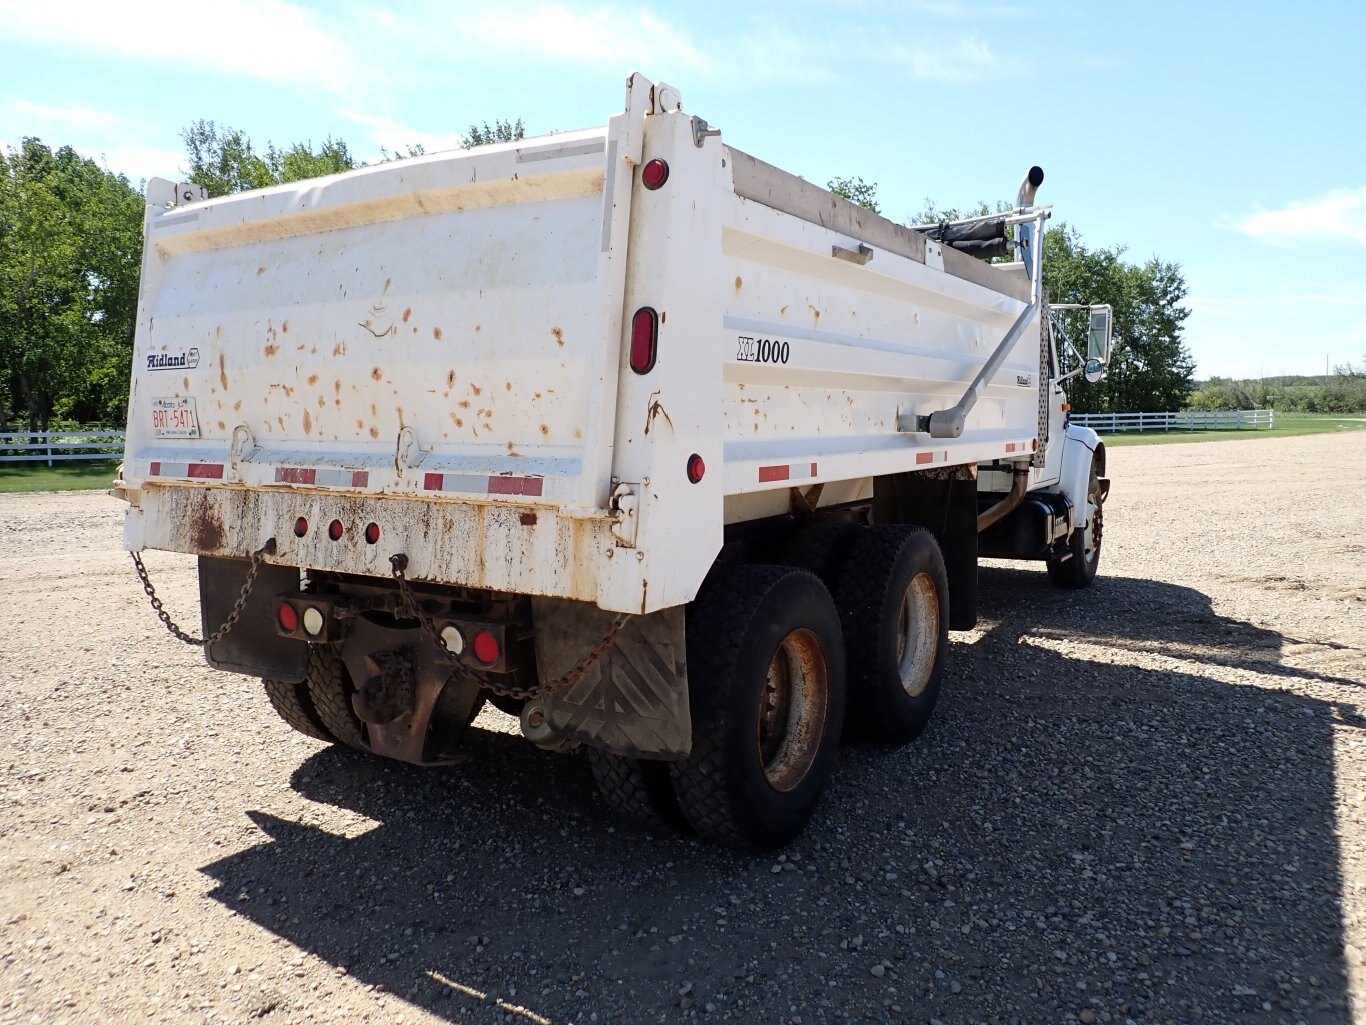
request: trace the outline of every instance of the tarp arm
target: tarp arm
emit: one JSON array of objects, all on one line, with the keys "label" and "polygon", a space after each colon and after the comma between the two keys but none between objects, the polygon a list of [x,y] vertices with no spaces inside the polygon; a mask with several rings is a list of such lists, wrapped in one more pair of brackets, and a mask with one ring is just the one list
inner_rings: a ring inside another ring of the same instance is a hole
[{"label": "tarp arm", "polygon": [[1048,213],[1040,209],[1032,220],[1033,231],[1029,233],[1026,258],[1029,262],[1031,288],[1029,305],[1021,312],[993,353],[982,367],[959,401],[952,407],[935,411],[927,416],[919,415],[904,415],[898,424],[898,430],[914,433],[927,433],[935,439],[956,439],[962,435],[967,415],[975,406],[987,384],[1000,369],[1022,334],[1038,313],[1042,304],[1042,291],[1040,277],[1042,254],[1042,223]]}]

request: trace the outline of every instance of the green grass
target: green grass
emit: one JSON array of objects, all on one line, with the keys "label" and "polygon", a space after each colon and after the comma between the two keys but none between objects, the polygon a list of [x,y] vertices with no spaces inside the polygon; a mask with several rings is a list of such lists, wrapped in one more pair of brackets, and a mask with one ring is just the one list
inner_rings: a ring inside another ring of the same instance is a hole
[{"label": "green grass", "polygon": [[86,461],[57,462],[50,468],[44,463],[0,463],[0,493],[41,492],[76,490],[106,490],[111,486],[118,464],[118,460]]},{"label": "green grass", "polygon": [[1159,431],[1100,433],[1107,446],[1154,444],[1298,436],[1325,433],[1335,433],[1366,429],[1366,413],[1358,417],[1321,414],[1278,414],[1275,418],[1276,426],[1272,429],[1179,431]]}]

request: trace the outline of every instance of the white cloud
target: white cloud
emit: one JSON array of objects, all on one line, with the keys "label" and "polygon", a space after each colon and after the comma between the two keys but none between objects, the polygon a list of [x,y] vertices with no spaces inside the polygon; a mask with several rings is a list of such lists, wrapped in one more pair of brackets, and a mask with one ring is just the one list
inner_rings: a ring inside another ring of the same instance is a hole
[{"label": "white cloud", "polygon": [[153,177],[159,177],[175,181],[182,179],[187,162],[184,150],[168,150],[148,146],[126,145],[115,145],[108,147],[101,147],[96,151],[89,147],[77,147],[78,151],[117,173],[122,173],[134,183]]},{"label": "white cloud", "polygon": [[883,54],[889,59],[905,65],[916,78],[946,82],[964,82],[981,80],[1000,70],[1004,65],[987,43],[975,35],[967,35],[932,41],[922,41],[912,45],[894,44],[887,47]]},{"label": "white cloud", "polygon": [[392,151],[405,150],[408,145],[420,145],[429,153],[445,151],[461,147],[464,135],[457,133],[440,134],[420,131],[387,118],[348,109],[340,109],[338,115],[367,129],[370,140],[378,147],[385,147]]},{"label": "white cloud", "polygon": [[916,79],[955,83],[983,80],[1019,70],[1021,62],[1003,63],[987,42],[974,33],[917,31],[912,42],[903,41],[898,35],[838,27],[821,36],[799,36],[779,24],[760,24],[745,37],[738,48],[746,54],[747,73],[772,80],[805,81],[828,81],[848,73],[849,68],[874,63],[890,65]]},{"label": "white cloud", "polygon": [[61,107],[43,105],[24,100],[0,103],[0,124],[6,124],[16,121],[35,126],[38,131],[31,131],[27,134],[49,134],[53,131],[93,131],[106,129],[112,118],[108,112],[81,106]]},{"label": "white cloud", "polygon": [[186,161],[184,152],[135,142],[139,133],[118,113],[85,106],[48,106],[24,100],[0,103],[0,147],[17,149],[23,137],[36,137],[49,146],[65,145],[70,137],[75,136],[80,140],[71,145],[78,153],[117,173],[122,173],[134,182],[155,176],[176,179]]},{"label": "white cloud", "polygon": [[984,5],[976,3],[965,4],[956,0],[917,0],[910,2],[903,1],[905,7],[916,12],[947,19],[960,20],[999,20],[1018,19],[1032,16],[1034,12],[1029,7],[1022,5]]},{"label": "white cloud", "polygon": [[1356,293],[1325,293],[1285,294],[1265,294],[1234,296],[1188,295],[1182,303],[1194,312],[1217,317],[1230,317],[1268,308],[1283,309],[1304,309],[1310,307],[1355,307],[1366,306],[1366,292]]},{"label": "white cloud", "polygon": [[27,0],[0,0],[0,20],[9,39],[66,49],[77,48],[148,63],[247,76],[268,81],[338,90],[346,86],[359,62],[344,41],[328,29],[317,13],[282,0],[220,0],[200,18],[201,9],[171,0],[142,0],[135,9],[105,0],[66,0],[56,3]]},{"label": "white cloud", "polygon": [[1280,209],[1257,212],[1237,222],[1236,227],[1249,236],[1263,241],[1321,243],[1324,239],[1347,240],[1366,245],[1366,187],[1351,189],[1336,189],[1316,198],[1295,201]]},{"label": "white cloud", "polygon": [[658,67],[669,73],[712,74],[718,64],[690,41],[686,32],[646,11],[599,8],[575,9],[564,3],[549,2],[526,7],[506,5],[451,19],[451,24],[460,35],[476,40],[480,51],[502,50],[593,66],[630,67]]}]

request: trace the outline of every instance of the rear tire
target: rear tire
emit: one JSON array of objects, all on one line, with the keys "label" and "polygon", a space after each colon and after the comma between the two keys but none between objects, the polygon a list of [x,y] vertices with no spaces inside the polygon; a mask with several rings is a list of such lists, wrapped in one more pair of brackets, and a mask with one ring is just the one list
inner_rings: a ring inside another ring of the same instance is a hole
[{"label": "rear tire", "polygon": [[351,700],[355,688],[341,656],[331,648],[320,645],[310,645],[306,686],[313,705],[322,724],[339,742],[357,749],[366,749],[363,723],[355,714]]},{"label": "rear tire", "polygon": [[948,646],[948,585],[942,554],[933,536],[921,528],[890,525],[870,526],[852,546],[836,595],[848,654],[848,731],[855,736],[900,745],[915,739],[926,728],[939,698]]},{"label": "rear tire", "polygon": [[624,757],[594,748],[587,748],[587,755],[597,793],[613,812],[646,827],[673,830],[687,830],[687,825],[673,792],[668,762]]},{"label": "rear tire", "polygon": [[757,851],[780,847],[795,837],[807,824],[833,773],[844,710],[844,651],[837,612],[827,589],[814,574],[785,566],[715,566],[687,611],[687,649],[693,741],[688,758],[670,764],[674,792],[685,820],[700,836],[722,845]]},{"label": "rear tire", "polygon": [[312,702],[306,682],[291,682],[263,679],[264,688],[271,705],[283,721],[296,731],[309,737],[329,743],[336,743],[336,737],[325,727]]},{"label": "rear tire", "polygon": [[818,576],[832,593],[837,586],[845,559],[855,540],[863,531],[858,524],[842,521],[812,523],[798,528],[787,541],[777,561],[782,565],[808,570]]}]

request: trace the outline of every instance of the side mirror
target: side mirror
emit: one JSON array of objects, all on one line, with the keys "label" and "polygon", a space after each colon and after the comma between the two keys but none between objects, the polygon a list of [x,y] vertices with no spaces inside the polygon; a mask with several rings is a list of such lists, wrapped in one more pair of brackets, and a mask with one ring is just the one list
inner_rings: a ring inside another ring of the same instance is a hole
[{"label": "side mirror", "polygon": [[1089,325],[1087,354],[1088,360],[1097,360],[1104,364],[1108,364],[1110,357],[1112,318],[1112,309],[1109,305],[1091,307],[1089,313]]},{"label": "side mirror", "polygon": [[1092,357],[1087,360],[1084,366],[1083,373],[1084,378],[1088,383],[1095,384],[1100,382],[1104,375],[1105,366],[1099,358]]}]

